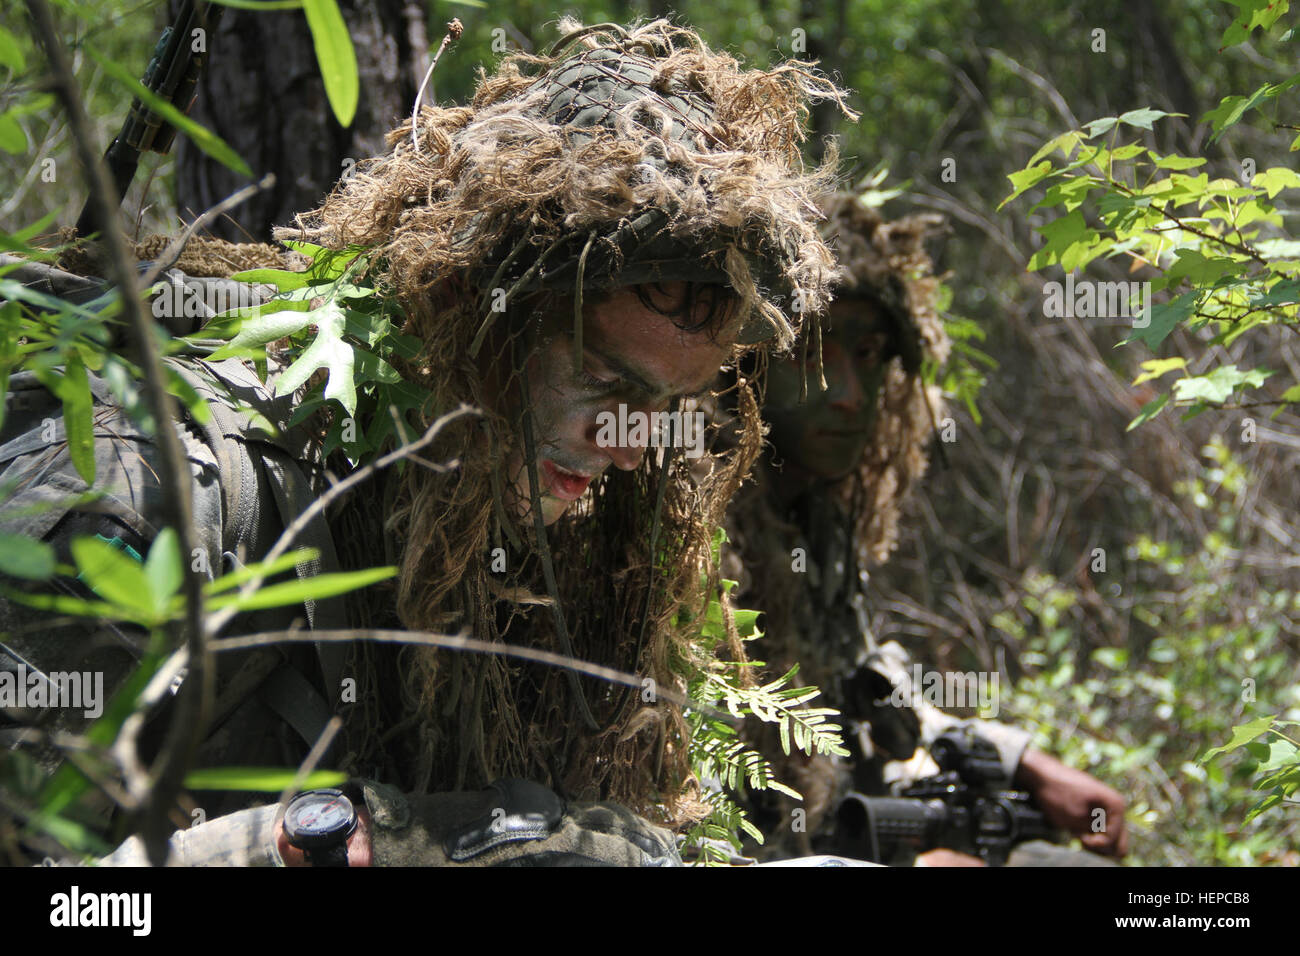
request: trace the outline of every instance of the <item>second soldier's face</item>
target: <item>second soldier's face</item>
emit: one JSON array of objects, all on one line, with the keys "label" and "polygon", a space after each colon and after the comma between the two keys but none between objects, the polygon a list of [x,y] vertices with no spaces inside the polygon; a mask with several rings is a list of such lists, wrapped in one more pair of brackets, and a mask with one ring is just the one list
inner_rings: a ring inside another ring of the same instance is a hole
[{"label": "second soldier's face", "polygon": [[[708,311],[704,303],[690,319],[659,314],[677,309],[686,290],[682,282],[647,289],[654,309],[648,308],[631,288],[622,289],[603,301],[585,307],[582,366],[575,368],[571,312],[565,312],[548,325],[541,342],[526,365],[536,455],[540,505],[546,525],[555,522],[609,466],[631,471],[640,465],[646,445],[598,440],[600,413],[631,415],[667,411],[673,399],[695,394],[707,389],[731,354],[734,336],[682,331],[675,323],[695,325]],[[526,519],[531,509],[530,479],[521,436],[507,461],[506,497],[517,515]]]},{"label": "second soldier's face", "polygon": [[802,348],[796,344],[794,356],[771,363],[762,418],[771,425],[768,437],[775,450],[775,459],[796,472],[816,479],[832,481],[846,477],[861,460],[874,432],[879,392],[889,363],[882,361],[888,340],[887,328],[875,307],[863,301],[839,300],[831,306],[823,333],[823,366],[828,388],[822,392],[816,380],[815,346],[810,345],[807,366],[807,399],[800,403]]}]

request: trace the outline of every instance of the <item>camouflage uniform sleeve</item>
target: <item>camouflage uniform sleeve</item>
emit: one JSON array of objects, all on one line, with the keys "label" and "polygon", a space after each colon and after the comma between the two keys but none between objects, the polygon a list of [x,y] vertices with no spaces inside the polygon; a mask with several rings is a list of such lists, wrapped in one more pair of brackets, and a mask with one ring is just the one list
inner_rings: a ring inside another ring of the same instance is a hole
[{"label": "camouflage uniform sleeve", "polygon": [[1000,758],[1004,775],[1003,786],[1009,787],[1032,735],[1029,731],[991,719],[976,718],[964,719],[949,714],[925,699],[923,694],[913,692],[913,662],[906,650],[896,642],[891,641],[876,648],[869,662],[893,683],[896,697],[912,707],[920,725],[921,747],[909,761],[893,761],[886,769],[886,781],[906,784],[939,771],[928,751],[929,746],[942,732],[955,727],[971,727],[996,747]]},{"label": "camouflage uniform sleeve", "polygon": [[[169,839],[167,867],[188,867],[247,866],[260,867],[284,865],[276,846],[276,820],[281,808],[279,804],[270,804],[230,814],[185,830],[178,831]],[[149,865],[144,843],[139,836],[132,836],[112,854],[97,861],[95,865],[110,867],[133,867]]]}]

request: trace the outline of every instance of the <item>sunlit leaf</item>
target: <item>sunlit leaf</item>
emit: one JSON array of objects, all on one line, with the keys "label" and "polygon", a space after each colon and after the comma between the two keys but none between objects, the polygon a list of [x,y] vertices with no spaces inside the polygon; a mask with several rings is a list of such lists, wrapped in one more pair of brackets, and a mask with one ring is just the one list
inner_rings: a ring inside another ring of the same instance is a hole
[{"label": "sunlit leaf", "polygon": [[344,20],[335,0],[302,0],[327,96],[335,116],[342,127],[350,126],[355,115],[359,94],[359,79],[355,51]]}]

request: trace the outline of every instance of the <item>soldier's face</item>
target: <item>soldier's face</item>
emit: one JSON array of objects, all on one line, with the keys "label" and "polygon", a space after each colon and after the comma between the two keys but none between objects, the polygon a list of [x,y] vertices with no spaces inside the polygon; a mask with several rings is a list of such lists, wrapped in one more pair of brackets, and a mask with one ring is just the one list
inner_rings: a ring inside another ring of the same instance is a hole
[{"label": "soldier's face", "polygon": [[763,416],[771,427],[768,438],[775,448],[777,461],[785,461],[787,469],[810,478],[833,481],[847,476],[860,461],[873,435],[880,388],[888,366],[882,359],[889,339],[887,327],[872,304],[842,299],[832,305],[823,334],[823,365],[828,388],[822,392],[816,381],[816,359],[813,346],[809,346],[807,399],[799,403],[802,351],[797,345],[793,357],[771,363]]},{"label": "soldier's face", "polygon": [[[654,308],[649,308],[630,287],[597,304],[585,306],[582,365],[575,368],[571,312],[558,316],[547,325],[541,342],[526,365],[537,462],[540,507],[547,525],[558,519],[609,466],[631,471],[641,465],[645,444],[598,443],[599,414],[628,415],[667,411],[673,399],[705,391],[730,356],[735,336],[683,331],[677,325],[693,325],[707,314],[709,302],[700,302],[694,315],[672,318],[655,310],[675,311],[683,304],[686,286],[680,282],[645,288]],[[517,515],[526,518],[531,510],[530,482],[521,436],[507,463],[507,496]]]}]

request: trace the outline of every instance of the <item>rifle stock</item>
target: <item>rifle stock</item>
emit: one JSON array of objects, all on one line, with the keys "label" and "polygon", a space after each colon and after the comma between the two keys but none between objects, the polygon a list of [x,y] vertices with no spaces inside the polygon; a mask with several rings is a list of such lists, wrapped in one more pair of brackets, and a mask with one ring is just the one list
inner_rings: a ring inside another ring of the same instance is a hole
[{"label": "rifle stock", "polygon": [[[162,32],[142,81],[144,86],[184,112],[188,110],[200,74],[207,57],[207,46],[225,8],[199,0],[181,0],[174,21]],[[120,133],[105,152],[104,160],[114,179],[120,203],[129,188],[137,170],[142,152],[149,151],[166,154],[175,138],[175,128],[142,102],[139,98],[134,98]],[[87,200],[76,224],[77,236],[84,237],[94,232],[95,218],[91,202]],[[203,29],[207,35],[201,51],[195,51],[194,30]]]}]

